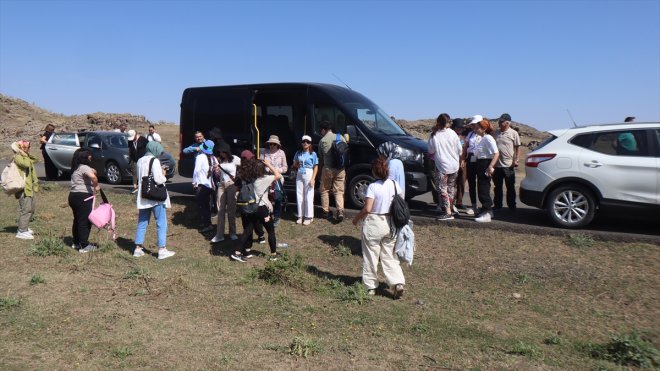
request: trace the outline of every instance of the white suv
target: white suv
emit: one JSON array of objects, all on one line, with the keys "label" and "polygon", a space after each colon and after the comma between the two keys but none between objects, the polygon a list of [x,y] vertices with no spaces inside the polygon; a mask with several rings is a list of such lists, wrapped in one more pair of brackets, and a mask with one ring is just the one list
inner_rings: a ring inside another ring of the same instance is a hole
[{"label": "white suv", "polygon": [[590,223],[596,212],[614,212],[624,216],[630,210],[648,212],[652,218],[660,220],[660,123],[619,123],[604,125],[597,125],[550,131],[551,137],[541,143],[526,159],[526,176],[520,184],[520,200],[530,206],[546,209],[550,217],[557,225],[567,228],[580,228]]}]

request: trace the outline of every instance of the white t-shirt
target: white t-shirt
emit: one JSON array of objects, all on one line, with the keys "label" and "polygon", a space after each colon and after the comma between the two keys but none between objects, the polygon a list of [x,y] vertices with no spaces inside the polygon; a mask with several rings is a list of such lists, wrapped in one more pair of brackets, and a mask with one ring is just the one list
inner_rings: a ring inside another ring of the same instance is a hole
[{"label": "white t-shirt", "polygon": [[460,158],[462,151],[462,147],[458,136],[452,129],[444,129],[436,132],[428,141],[429,153],[434,154],[434,162],[438,171],[443,174],[452,174],[458,171],[460,164]]},{"label": "white t-shirt", "polygon": [[192,182],[193,185],[204,186],[208,188],[213,189],[212,180],[212,176],[209,176],[209,157],[211,161],[211,166],[217,165],[217,160],[214,155],[209,155],[202,153],[195,158],[195,165],[193,173]]},{"label": "white t-shirt", "polygon": [[480,142],[482,137],[478,135],[473,131],[472,131],[467,134],[467,135],[466,139],[468,144],[467,149],[467,153],[474,153],[476,147]]},{"label": "white t-shirt", "polygon": [[[232,162],[224,162],[226,163],[221,163],[220,166],[223,170],[220,170],[222,175],[222,181],[225,182],[229,182],[234,183],[231,179],[231,177],[234,177],[235,179],[236,173],[236,165]],[[227,173],[227,172],[232,176],[230,177]]]},{"label": "white t-shirt", "polygon": [[146,136],[149,142],[154,141],[154,140],[157,142],[161,142],[161,137],[158,133],[154,133],[152,134],[147,134],[147,136]]},{"label": "white t-shirt", "polygon": [[[142,186],[142,177],[148,176],[149,172],[149,163],[152,158],[154,158],[151,154],[147,154],[139,159],[136,164],[138,179],[137,208],[140,209],[144,209],[153,207],[163,202],[163,201],[158,201],[142,198],[141,192]],[[155,158],[152,167],[152,173],[156,184],[164,184],[167,180],[162,171],[161,164],[158,158]],[[171,204],[170,200],[169,193],[164,203],[166,208],[170,208]]]},{"label": "white t-shirt", "polygon": [[272,212],[273,208],[271,203],[268,197],[268,190],[275,179],[275,175],[266,175],[255,180],[254,184],[255,196],[257,200],[259,205],[264,205]]},{"label": "white t-shirt", "polygon": [[392,200],[395,194],[395,186],[399,197],[403,194],[399,186],[395,181],[388,179],[387,181],[379,180],[370,184],[368,187],[366,194],[366,198],[370,198],[374,200],[371,211],[374,214],[385,214],[389,213]]},{"label": "white t-shirt", "polygon": [[485,134],[481,140],[477,145],[474,152],[477,159],[492,159],[496,153],[500,153],[499,152],[495,139],[489,134]]}]

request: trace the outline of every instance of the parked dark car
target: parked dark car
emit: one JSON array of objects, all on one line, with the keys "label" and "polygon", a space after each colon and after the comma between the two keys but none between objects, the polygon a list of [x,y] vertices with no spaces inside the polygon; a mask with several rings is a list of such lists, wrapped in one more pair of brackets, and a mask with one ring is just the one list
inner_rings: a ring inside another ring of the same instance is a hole
[{"label": "parked dark car", "polygon": [[[65,132],[55,133],[50,137],[45,149],[56,167],[64,174],[70,173],[73,154],[78,148],[85,148],[90,150],[93,155],[92,167],[96,170],[99,177],[104,179],[111,184],[118,184],[130,180],[132,175],[129,163],[128,140],[128,134],[111,131],[91,131],[87,132]],[[169,167],[167,178],[172,178],[175,172],[176,163],[172,155],[164,152],[159,158],[162,164]]]}]

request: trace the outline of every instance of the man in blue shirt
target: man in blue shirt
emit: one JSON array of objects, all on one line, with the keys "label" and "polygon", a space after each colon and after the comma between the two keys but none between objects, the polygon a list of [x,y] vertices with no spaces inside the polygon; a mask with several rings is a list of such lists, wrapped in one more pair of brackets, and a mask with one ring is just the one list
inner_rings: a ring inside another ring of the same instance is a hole
[{"label": "man in blue shirt", "polygon": [[204,135],[199,131],[198,130],[195,134],[195,143],[183,149],[183,154],[193,154],[196,156],[202,153],[200,146],[201,148],[201,146],[205,141]]}]

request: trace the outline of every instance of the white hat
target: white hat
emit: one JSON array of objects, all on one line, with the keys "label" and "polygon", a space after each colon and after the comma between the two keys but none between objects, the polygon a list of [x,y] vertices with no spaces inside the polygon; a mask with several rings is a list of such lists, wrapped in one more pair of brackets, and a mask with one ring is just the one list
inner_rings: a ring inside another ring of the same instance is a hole
[{"label": "white hat", "polygon": [[312,138],[308,135],[303,135],[302,140],[303,141],[308,140],[306,141],[312,142]]},{"label": "white hat", "polygon": [[480,115],[476,115],[474,116],[473,116],[469,124],[467,125],[470,125],[478,123],[483,120],[483,117]]},{"label": "white hat", "polygon": [[128,139],[129,140],[131,141],[135,139],[136,133],[136,131],[134,130],[129,130],[128,133],[129,136]]}]

